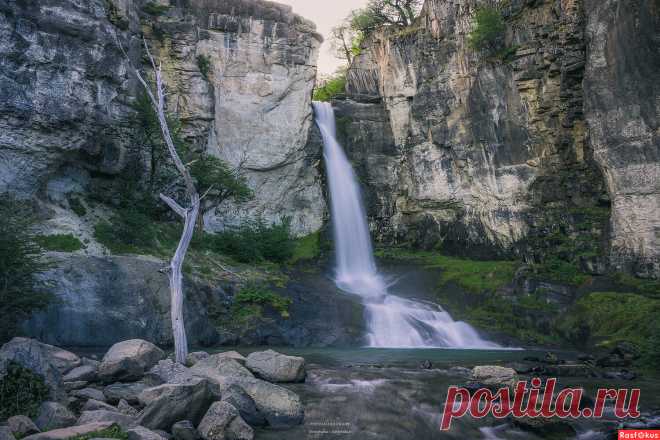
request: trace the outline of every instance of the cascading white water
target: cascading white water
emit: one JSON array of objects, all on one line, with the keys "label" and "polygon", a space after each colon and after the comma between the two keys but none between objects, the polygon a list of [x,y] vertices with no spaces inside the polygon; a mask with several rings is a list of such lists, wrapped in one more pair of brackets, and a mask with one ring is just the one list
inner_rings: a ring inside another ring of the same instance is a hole
[{"label": "cascading white water", "polygon": [[425,347],[470,348],[498,348],[498,345],[481,339],[475,330],[466,323],[454,321],[449,314],[436,305],[402,298],[389,294],[387,283],[377,269],[359,185],[351,165],[336,138],[336,132],[334,111],[329,103],[314,102],[316,121],[324,140],[324,156],[330,190],[336,257],[336,268],[335,281],[337,286],[344,291],[361,296],[365,305],[369,332],[369,345],[373,347]]}]

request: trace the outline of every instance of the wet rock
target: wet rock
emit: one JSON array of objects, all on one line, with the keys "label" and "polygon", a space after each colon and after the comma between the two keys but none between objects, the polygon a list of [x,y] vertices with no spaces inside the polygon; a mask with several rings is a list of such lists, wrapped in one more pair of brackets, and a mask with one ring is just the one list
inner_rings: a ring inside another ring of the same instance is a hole
[{"label": "wet rock", "polygon": [[145,380],[146,380],[156,385],[167,383],[185,383],[194,380],[194,376],[190,370],[190,369],[169,359],[165,359],[158,362],[145,376]]},{"label": "wet rock", "polygon": [[273,350],[268,350],[260,352],[254,352],[247,356],[246,367],[257,376],[263,379],[273,382],[303,382],[306,376],[305,361],[303,357],[288,356],[277,352]]},{"label": "wet rock", "polygon": [[140,426],[129,429],[127,432],[128,440],[166,440],[166,438],[157,433],[146,428],[141,426]]},{"label": "wet rock", "polygon": [[626,370],[620,371],[612,371],[604,372],[603,375],[604,378],[616,380],[623,380],[628,381],[633,380],[637,378],[637,376],[634,372]]},{"label": "wet rock", "polygon": [[166,384],[154,388],[154,396],[144,409],[139,419],[139,424],[150,429],[161,429],[169,431],[174,423],[183,420],[189,420],[195,423],[199,423],[211,404],[219,398],[219,390],[206,379],[198,379],[197,381],[184,384]]},{"label": "wet rock", "polygon": [[208,358],[210,355],[206,352],[202,351],[199,351],[195,352],[190,352],[186,358],[186,366],[190,368],[191,367],[195,365],[198,361]]},{"label": "wet rock", "polygon": [[93,382],[97,378],[96,370],[97,372],[97,367],[90,365],[82,365],[75,368],[68,372],[63,378],[63,382],[76,382],[80,381]]},{"label": "wet rock", "polygon": [[136,418],[139,414],[139,411],[122,399],[117,405],[117,410],[123,414],[127,415],[128,416]]},{"label": "wet rock", "polygon": [[241,418],[237,409],[227,402],[216,402],[211,406],[199,425],[198,430],[202,438],[206,440],[223,440],[227,439],[244,440],[251,440],[255,437],[252,428]]},{"label": "wet rock", "polygon": [[77,381],[75,382],[65,382],[63,383],[63,387],[66,392],[69,392],[86,388],[89,383],[85,381]]},{"label": "wet rock", "polygon": [[429,370],[433,368],[431,361],[427,360],[425,360],[421,362],[419,366],[420,369]]},{"label": "wet rock", "polygon": [[458,366],[454,366],[447,370],[449,374],[453,376],[466,377],[466,378],[471,377],[473,371],[467,368]]},{"label": "wet rock", "polygon": [[35,425],[31,419],[26,416],[22,415],[17,415],[7,419],[7,424],[10,430],[15,436],[22,437],[28,436],[36,433],[40,432],[39,428]]},{"label": "wet rock", "polygon": [[109,382],[127,380],[127,381],[140,379],[143,375],[159,361],[165,357],[164,352],[153,344],[143,340],[135,339],[118,343],[112,346],[103,359],[98,369],[98,373],[99,379],[105,382]]},{"label": "wet rock", "polygon": [[472,371],[471,379],[476,382],[488,386],[514,386],[517,379],[516,371],[510,368],[495,366],[475,366]]},{"label": "wet rock", "polygon": [[558,365],[544,365],[533,368],[533,372],[538,375],[556,377],[596,377],[597,375],[592,366],[584,364],[560,364]]},{"label": "wet rock", "polygon": [[105,422],[95,423],[77,426],[73,426],[66,428],[57,429],[32,435],[24,438],[23,440],[65,440],[107,429],[111,427],[113,423]]},{"label": "wet rock", "polygon": [[172,433],[175,440],[200,440],[200,434],[192,423],[189,419],[175,423],[172,427]]},{"label": "wet rock", "polygon": [[263,426],[267,424],[265,417],[259,412],[254,401],[240,386],[233,385],[222,392],[222,397],[221,401],[225,401],[233,406],[238,410],[241,417],[251,426]]},{"label": "wet rock", "polygon": [[73,413],[68,408],[61,404],[56,402],[45,402],[40,406],[35,423],[41,431],[46,431],[69,427],[75,424],[77,419]]},{"label": "wet rock", "polygon": [[87,400],[91,399],[102,402],[106,402],[106,398],[103,392],[97,389],[91,388],[83,388],[85,389],[76,390],[71,393],[71,395],[79,399],[83,400]]},{"label": "wet rock", "polygon": [[140,403],[139,396],[145,389],[149,388],[149,386],[142,382],[136,382],[132,383],[117,383],[106,386],[103,391],[106,398],[109,403],[116,404],[122,399],[131,404],[136,404]]},{"label": "wet rock", "polygon": [[93,411],[86,411],[81,414],[77,421],[76,425],[83,425],[100,422],[109,422],[118,425],[124,430],[131,428],[136,426],[136,420],[133,418],[121,413],[116,410],[112,411],[104,410],[97,410]]},{"label": "wet rock", "polygon": [[88,399],[84,404],[81,409],[82,412],[91,411],[104,410],[109,411],[113,411],[117,412],[118,410],[117,408],[105,402],[92,399]]},{"label": "wet rock", "polygon": [[544,439],[555,440],[564,440],[568,438],[574,438],[576,434],[575,430],[567,421],[557,418],[549,419],[524,417],[522,418],[514,418],[512,424],[518,428],[526,432],[532,433],[539,436]]},{"label": "wet rock", "polygon": [[16,439],[8,426],[0,426],[0,440],[16,440]]}]

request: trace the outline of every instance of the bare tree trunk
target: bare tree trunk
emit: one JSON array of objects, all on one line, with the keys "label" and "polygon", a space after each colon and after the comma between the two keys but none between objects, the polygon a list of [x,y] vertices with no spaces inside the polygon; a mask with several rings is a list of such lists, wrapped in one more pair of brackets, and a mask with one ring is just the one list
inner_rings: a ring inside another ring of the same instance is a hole
[{"label": "bare tree trunk", "polygon": [[160,194],[160,198],[176,213],[185,221],[183,231],[175,253],[171,260],[168,274],[171,293],[171,316],[175,349],[176,362],[184,364],[188,353],[188,347],[183,315],[183,305],[184,301],[183,288],[183,263],[194,233],[200,211],[200,198],[191,175],[183,163],[176,150],[167,121],[165,110],[165,97],[161,68],[156,66],[145,39],[144,46],[155,73],[156,85],[156,96],[138,70],[134,69],[138,79],[143,86],[156,112],[163,137],[167,146],[169,154],[177,169],[183,178],[186,188],[186,192],[190,202],[190,206],[186,210],[174,200],[164,194]]}]

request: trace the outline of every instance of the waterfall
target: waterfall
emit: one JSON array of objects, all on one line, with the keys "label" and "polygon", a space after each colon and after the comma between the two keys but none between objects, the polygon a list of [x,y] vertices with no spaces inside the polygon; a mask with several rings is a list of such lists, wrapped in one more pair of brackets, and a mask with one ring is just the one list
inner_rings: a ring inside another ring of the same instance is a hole
[{"label": "waterfall", "polygon": [[337,141],[334,111],[329,103],[313,102],[317,122],[324,141],[324,156],[331,198],[331,209],[336,257],[335,283],[340,290],[360,296],[365,306],[369,345],[373,347],[405,347],[498,348],[498,345],[481,339],[475,330],[466,323],[454,321],[446,311],[434,304],[406,299],[390,294],[386,280],[378,270],[374,256],[361,193],[356,175],[341,146]]}]

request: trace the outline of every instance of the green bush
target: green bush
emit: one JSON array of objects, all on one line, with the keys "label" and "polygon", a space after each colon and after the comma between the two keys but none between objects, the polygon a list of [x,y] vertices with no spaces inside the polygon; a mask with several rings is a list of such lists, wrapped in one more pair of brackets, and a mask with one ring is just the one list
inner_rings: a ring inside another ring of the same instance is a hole
[{"label": "green bush", "polygon": [[153,248],[156,243],[156,232],[153,226],[153,219],[141,210],[135,207],[124,207],[119,209],[110,219],[110,221],[103,221],[95,226],[94,235],[97,241],[105,246],[113,253],[140,253],[141,250]]},{"label": "green bush", "polygon": [[482,7],[477,10],[475,16],[475,24],[473,29],[470,33],[468,39],[469,46],[474,50],[485,50],[490,52],[494,52],[504,44],[504,36],[506,28],[503,18],[499,10],[491,7]]},{"label": "green bush", "polygon": [[321,241],[320,232],[315,232],[304,237],[296,239],[292,255],[289,261],[291,263],[296,263],[300,261],[312,260],[318,257],[321,252]]},{"label": "green bush", "polygon": [[235,295],[232,307],[232,314],[236,319],[244,321],[256,317],[261,317],[264,307],[269,307],[276,311],[282,318],[289,319],[289,307],[293,301],[289,298],[285,298],[268,290],[265,286],[253,283],[250,283]]},{"label": "green bush", "polygon": [[38,276],[49,268],[43,257],[43,251],[37,242],[37,238],[33,232],[36,221],[30,209],[25,206],[25,202],[18,202],[12,198],[2,197],[0,201],[0,317],[0,344],[16,335],[18,324],[31,315],[33,311],[46,307],[52,296],[47,293],[45,283]]},{"label": "green bush", "polygon": [[313,97],[314,101],[324,101],[326,102],[331,100],[337,96],[345,93],[346,83],[346,76],[342,73],[330,79],[322,86],[315,89]]},{"label": "green bush", "polygon": [[25,415],[29,417],[36,417],[40,406],[43,401],[47,400],[50,391],[43,378],[26,369],[15,363],[11,362],[7,367],[7,373],[0,381],[0,421],[15,415]]},{"label": "green bush", "polygon": [[71,234],[57,234],[53,235],[37,236],[37,241],[42,248],[49,251],[68,252],[74,252],[83,248],[84,246],[82,242],[78,238]]},{"label": "green bush", "polygon": [[70,209],[80,217],[84,217],[87,213],[87,210],[84,204],[79,198],[74,196],[70,196],[69,198],[68,196],[68,201]]},{"label": "green bush", "polygon": [[252,263],[267,261],[282,263],[291,259],[294,253],[296,243],[291,233],[290,220],[286,219],[279,223],[269,225],[260,220],[247,222],[239,227],[227,230],[211,236],[206,236],[202,245],[208,249],[218,253],[228,255],[243,263]]},{"label": "green bush", "polygon": [[153,2],[149,2],[142,8],[143,12],[147,13],[147,14],[155,16],[159,16],[164,14],[168,11],[170,7],[169,6],[161,5],[157,3],[152,1]]},{"label": "green bush", "polygon": [[112,426],[103,430],[97,431],[79,436],[73,437],[69,440],[90,440],[95,438],[100,439],[113,439],[128,440],[128,434],[123,431],[120,427],[116,425],[112,425]]},{"label": "green bush", "polygon": [[197,64],[200,71],[200,72],[204,78],[208,79],[208,76],[210,71],[211,63],[209,57],[208,57],[204,55],[198,55],[197,58]]}]

